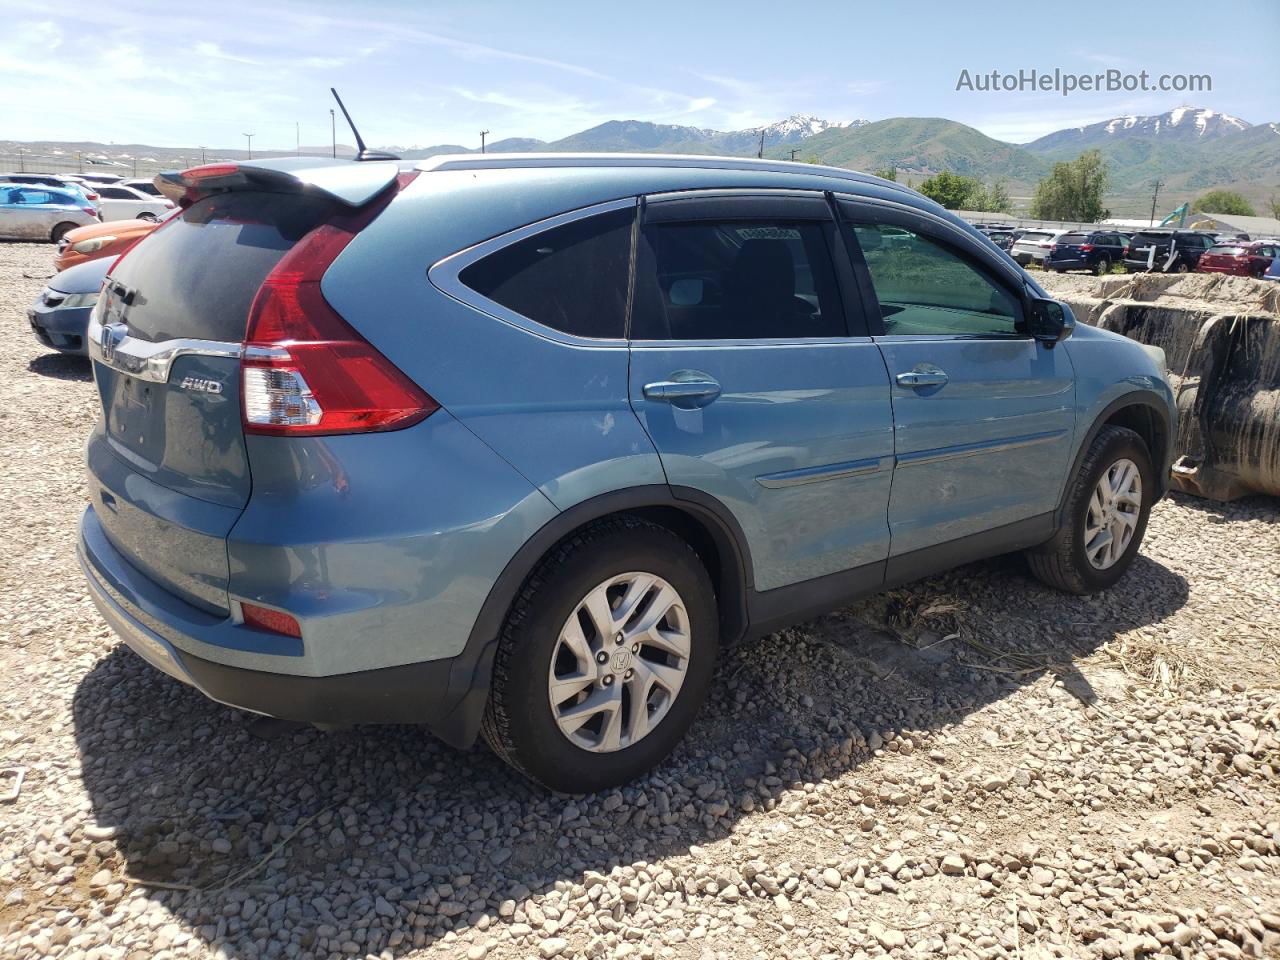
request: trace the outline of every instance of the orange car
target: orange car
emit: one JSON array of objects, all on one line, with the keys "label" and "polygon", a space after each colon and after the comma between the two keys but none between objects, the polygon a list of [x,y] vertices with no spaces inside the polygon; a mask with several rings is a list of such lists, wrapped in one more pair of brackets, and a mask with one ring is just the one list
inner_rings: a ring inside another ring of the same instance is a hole
[{"label": "orange car", "polygon": [[78,264],[102,257],[117,256],[138,239],[155,229],[159,224],[154,221],[134,219],[110,221],[80,227],[67,232],[57,244],[55,259],[55,270],[61,271]]}]

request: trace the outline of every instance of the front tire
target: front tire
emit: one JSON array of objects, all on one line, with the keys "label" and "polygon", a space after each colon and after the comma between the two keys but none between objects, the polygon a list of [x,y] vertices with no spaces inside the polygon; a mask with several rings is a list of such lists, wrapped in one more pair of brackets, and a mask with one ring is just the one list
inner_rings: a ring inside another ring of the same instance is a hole
[{"label": "front tire", "polygon": [[72,230],[77,228],[78,224],[70,222],[65,222],[55,225],[50,234],[51,241],[56,244],[61,241],[66,234]]},{"label": "front tire", "polygon": [[139,214],[137,219],[149,222],[157,222],[159,218],[156,214],[149,212],[144,212]]},{"label": "front tire", "polygon": [[1102,256],[1095,264],[1093,268],[1093,274],[1096,276],[1101,276],[1109,273],[1111,268],[1109,258]]},{"label": "front tire", "polygon": [[1030,569],[1039,580],[1064,592],[1084,595],[1111,587],[1124,575],[1137,553],[1145,533],[1155,489],[1155,474],[1145,442],[1131,429],[1106,425],[1093,439],[1068,492],[1063,525],[1051,540],[1027,553]]},{"label": "front tire", "polygon": [[496,755],[547,788],[566,793],[594,792],[632,780],[663,760],[687,731],[706,696],[715,663],[719,631],[715,595],[708,573],[693,548],[669,530],[635,518],[622,517],[590,526],[559,543],[538,566],[518,595],[500,635],[482,733]]}]

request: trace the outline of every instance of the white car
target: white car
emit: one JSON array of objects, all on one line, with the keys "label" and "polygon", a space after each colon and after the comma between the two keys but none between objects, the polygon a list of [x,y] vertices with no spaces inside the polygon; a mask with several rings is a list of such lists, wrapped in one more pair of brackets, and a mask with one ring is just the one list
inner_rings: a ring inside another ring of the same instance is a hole
[{"label": "white car", "polygon": [[135,179],[128,179],[121,181],[119,185],[132,188],[150,196],[157,197],[163,196],[152,180],[144,178],[139,178]]},{"label": "white car", "polygon": [[1019,265],[1025,266],[1030,263],[1038,263],[1042,265],[1050,249],[1059,238],[1071,231],[1063,230],[1028,230],[1022,234],[1009,250],[1010,254]]},{"label": "white car", "polygon": [[98,191],[101,213],[103,221],[125,220],[130,219],[158,220],[166,216],[176,206],[173,202],[162,197],[151,196],[134,188],[118,184],[100,186]]},{"label": "white car", "polygon": [[124,178],[122,175],[98,173],[82,173],[77,175],[79,179],[97,185],[108,185],[120,183]]}]

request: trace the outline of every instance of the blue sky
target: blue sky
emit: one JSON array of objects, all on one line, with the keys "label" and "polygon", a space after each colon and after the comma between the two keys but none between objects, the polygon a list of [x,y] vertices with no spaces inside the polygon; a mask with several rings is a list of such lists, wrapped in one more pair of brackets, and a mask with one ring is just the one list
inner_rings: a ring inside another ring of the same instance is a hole
[{"label": "blue sky", "polygon": [[[0,139],[44,139],[240,147],[250,131],[256,148],[293,148],[297,122],[305,145],[329,143],[329,84],[338,86],[370,144],[478,144],[478,132],[554,139],[609,119],[633,119],[737,130],[801,112],[832,120],[943,115],[1017,143],[1063,127],[1134,113],[1157,113],[1185,103],[1209,107],[1257,122],[1280,120],[1279,2],[1260,0],[1098,4],[912,2],[729,3],[652,0],[629,4],[480,0],[342,3],[224,0],[211,4],[146,3],[139,0],[38,4],[0,0],[5,28],[0,33]],[[955,90],[960,71],[1039,69],[1091,73],[1109,68],[1158,73],[1210,73],[1211,93],[981,93]]]}]

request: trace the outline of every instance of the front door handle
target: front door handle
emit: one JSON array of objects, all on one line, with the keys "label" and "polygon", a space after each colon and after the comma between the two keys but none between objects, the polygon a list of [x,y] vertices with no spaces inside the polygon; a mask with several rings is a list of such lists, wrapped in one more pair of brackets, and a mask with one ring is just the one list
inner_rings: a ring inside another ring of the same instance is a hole
[{"label": "front door handle", "polygon": [[645,384],[642,389],[646,399],[670,403],[674,406],[684,409],[692,409],[706,406],[718,398],[723,390],[720,383],[708,375],[690,371],[680,371],[671,375],[671,379]]},{"label": "front door handle", "polygon": [[909,388],[940,387],[948,383],[949,379],[948,375],[940,369],[935,367],[926,367],[922,366],[912,371],[901,373],[896,376],[896,382],[901,386]]}]

